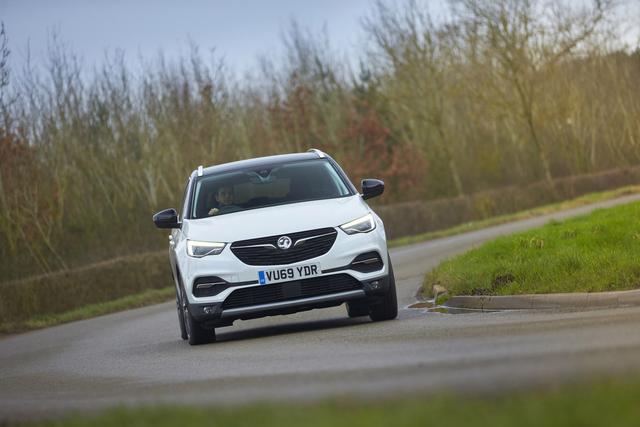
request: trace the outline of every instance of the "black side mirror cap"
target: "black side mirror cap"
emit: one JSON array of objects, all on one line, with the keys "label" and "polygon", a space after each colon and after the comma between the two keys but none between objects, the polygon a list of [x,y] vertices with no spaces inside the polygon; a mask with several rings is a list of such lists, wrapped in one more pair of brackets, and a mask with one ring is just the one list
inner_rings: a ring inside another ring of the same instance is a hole
[{"label": "black side mirror cap", "polygon": [[369,199],[381,195],[384,191],[384,183],[382,180],[374,179],[364,179],[361,181],[362,191],[362,196],[364,200]]},{"label": "black side mirror cap", "polygon": [[176,210],[172,208],[160,211],[153,216],[153,221],[156,227],[162,229],[167,229],[180,228],[181,224],[178,220],[178,214]]}]

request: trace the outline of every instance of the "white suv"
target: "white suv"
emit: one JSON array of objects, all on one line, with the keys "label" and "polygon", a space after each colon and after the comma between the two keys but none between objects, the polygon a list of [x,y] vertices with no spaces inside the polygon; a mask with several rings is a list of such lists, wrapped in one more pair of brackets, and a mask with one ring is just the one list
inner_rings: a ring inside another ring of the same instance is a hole
[{"label": "white suv", "polygon": [[154,214],[153,221],[157,227],[170,229],[170,262],[176,287],[178,316],[182,338],[193,344],[215,341],[215,327],[229,326],[235,321],[347,304],[348,316],[368,316],[375,321],[397,318],[397,304],[394,276],[388,253],[383,222],[363,200],[383,194],[384,182],[367,178],[362,181],[362,195],[357,191],[338,164],[325,153],[315,149],[308,152],[259,158],[218,165],[194,171],[187,182],[181,217],[173,208]]}]

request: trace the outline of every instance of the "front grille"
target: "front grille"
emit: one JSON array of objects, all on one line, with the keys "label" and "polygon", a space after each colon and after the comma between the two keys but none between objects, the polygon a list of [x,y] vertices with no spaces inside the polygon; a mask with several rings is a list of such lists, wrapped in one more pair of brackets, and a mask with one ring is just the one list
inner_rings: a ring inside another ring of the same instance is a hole
[{"label": "front grille", "polygon": [[[284,234],[253,239],[234,242],[231,246],[231,250],[237,258],[241,260],[244,264],[259,266],[272,265],[285,265],[294,263],[317,257],[325,254],[330,250],[337,237],[337,231],[333,228],[324,228],[288,234]],[[277,243],[278,239],[285,235],[292,239],[292,246],[285,250],[278,248]]]},{"label": "front grille", "polygon": [[323,276],[295,281],[272,284],[240,289],[233,291],[223,303],[222,308],[227,309],[284,301],[317,296],[362,289],[362,286],[360,282],[348,274],[335,274],[337,275]]}]

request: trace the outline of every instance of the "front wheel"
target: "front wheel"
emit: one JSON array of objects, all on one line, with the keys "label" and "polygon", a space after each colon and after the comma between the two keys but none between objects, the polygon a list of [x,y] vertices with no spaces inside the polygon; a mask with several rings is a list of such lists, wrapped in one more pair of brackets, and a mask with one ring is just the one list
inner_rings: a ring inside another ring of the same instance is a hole
[{"label": "front wheel", "polygon": [[197,345],[215,342],[216,338],[215,331],[214,329],[206,329],[193,319],[193,317],[189,311],[189,304],[183,287],[181,287],[181,311],[187,337],[186,339],[190,345]]},{"label": "front wheel", "polygon": [[382,321],[395,319],[398,313],[397,298],[394,273],[390,258],[388,258],[389,268],[389,274],[388,278],[389,284],[388,290],[380,302],[370,307],[369,314],[372,321]]},{"label": "front wheel", "polygon": [[184,320],[184,317],[182,311],[182,304],[180,295],[177,289],[176,290],[176,298],[177,312],[180,332],[182,340],[186,340],[189,338],[188,337]]}]

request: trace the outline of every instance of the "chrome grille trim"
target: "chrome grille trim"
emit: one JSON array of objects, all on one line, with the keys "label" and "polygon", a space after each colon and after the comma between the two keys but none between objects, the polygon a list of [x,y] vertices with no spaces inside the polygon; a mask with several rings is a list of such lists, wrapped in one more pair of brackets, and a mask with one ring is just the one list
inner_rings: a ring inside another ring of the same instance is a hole
[{"label": "chrome grille trim", "polygon": [[234,246],[234,249],[255,248],[262,247],[273,249],[277,249],[275,245],[271,244],[258,244],[254,245],[236,246]]},{"label": "chrome grille trim", "polygon": [[293,244],[294,247],[307,241],[334,234],[337,234],[337,231],[333,231],[333,232],[323,234],[315,236],[304,238],[299,239],[295,241],[294,246]]}]

